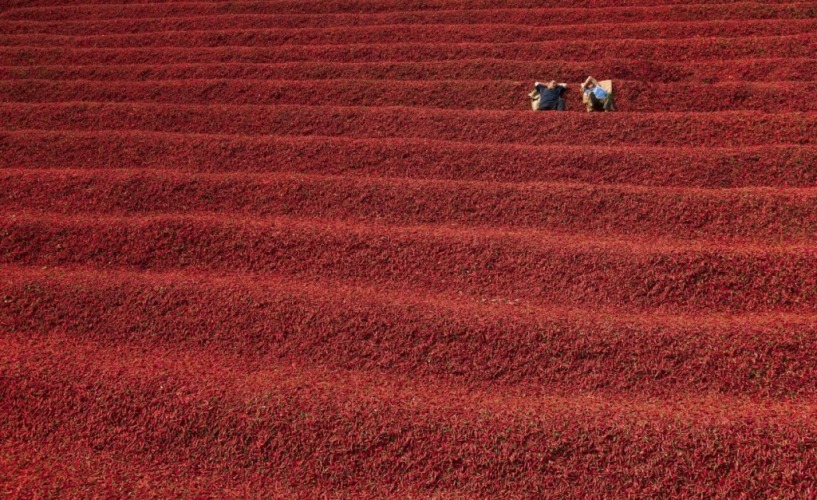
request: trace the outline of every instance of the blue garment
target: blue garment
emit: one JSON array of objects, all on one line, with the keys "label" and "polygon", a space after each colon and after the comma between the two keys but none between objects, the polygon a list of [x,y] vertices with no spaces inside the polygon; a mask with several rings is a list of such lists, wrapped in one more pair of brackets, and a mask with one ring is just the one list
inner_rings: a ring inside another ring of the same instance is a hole
[{"label": "blue garment", "polygon": [[588,94],[592,93],[597,99],[602,100],[606,98],[607,96],[607,92],[602,88],[598,85],[596,85],[591,89],[585,89],[584,93]]}]

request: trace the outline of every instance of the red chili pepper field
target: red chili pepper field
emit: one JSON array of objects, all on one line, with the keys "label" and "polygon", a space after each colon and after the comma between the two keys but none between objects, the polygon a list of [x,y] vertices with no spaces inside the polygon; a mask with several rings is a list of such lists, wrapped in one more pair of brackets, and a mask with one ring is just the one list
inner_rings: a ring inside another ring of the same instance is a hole
[{"label": "red chili pepper field", "polygon": [[[798,0],[304,0],[6,0],[0,4],[0,498],[237,497],[294,498],[817,497],[817,2]],[[577,85],[589,75],[614,81],[619,112],[586,114]],[[537,79],[568,82],[567,113],[531,112],[527,94]]]}]

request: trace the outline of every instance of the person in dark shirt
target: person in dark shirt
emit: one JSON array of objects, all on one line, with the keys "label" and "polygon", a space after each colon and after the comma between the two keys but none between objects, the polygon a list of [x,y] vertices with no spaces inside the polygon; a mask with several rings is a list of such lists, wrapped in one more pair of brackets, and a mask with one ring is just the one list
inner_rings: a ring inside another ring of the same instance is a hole
[{"label": "person in dark shirt", "polygon": [[554,79],[544,84],[535,81],[535,90],[534,95],[537,91],[539,96],[539,101],[537,110],[550,110],[565,111],[565,106],[566,100],[562,97],[566,89],[566,84],[558,84]]}]

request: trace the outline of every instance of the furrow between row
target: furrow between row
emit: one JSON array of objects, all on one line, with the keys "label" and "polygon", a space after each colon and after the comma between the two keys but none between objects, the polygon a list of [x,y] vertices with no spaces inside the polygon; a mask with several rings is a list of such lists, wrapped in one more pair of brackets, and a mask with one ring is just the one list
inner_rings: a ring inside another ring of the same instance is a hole
[{"label": "furrow between row", "polygon": [[[271,105],[312,103],[322,107],[325,103],[324,96],[328,97],[334,106],[356,106],[371,107],[396,106],[449,109],[521,110],[530,108],[529,92],[533,82],[451,80],[447,81],[317,80],[187,80],[178,81],[124,82],[20,80],[0,81],[0,101],[37,103],[56,102],[118,102],[189,104]],[[617,81],[615,89],[618,110],[636,112],[707,112],[741,110],[770,112],[817,111],[817,99],[810,98],[817,93],[817,82],[720,83],[691,85],[680,91],[676,84],[646,83],[634,81]],[[568,110],[585,112],[577,84],[573,84],[565,94]]]},{"label": "furrow between row", "polygon": [[397,107],[344,107],[279,105],[275,106],[185,105],[135,103],[87,103],[0,103],[0,120],[8,130],[31,129],[86,131],[119,130],[223,134],[325,136],[353,138],[410,138],[537,145],[542,143],[584,145],[724,146],[734,147],[784,144],[817,145],[817,135],[811,133],[817,125],[817,113],[760,114],[753,112],[697,113],[549,113],[455,110]]},{"label": "furrow between row", "polygon": [[817,189],[783,190],[779,188],[728,190],[677,189],[565,184],[507,184],[492,182],[464,182],[310,176],[295,174],[250,175],[246,174],[187,174],[168,171],[29,171],[0,170],[0,206],[9,211],[40,211],[65,214],[182,214],[193,212],[263,216],[295,216],[407,225],[423,224],[547,229],[551,231],[645,235],[690,239],[772,242],[811,242],[817,234]]},{"label": "furrow between row", "polygon": [[[58,334],[30,340],[25,334],[5,334],[0,343],[4,384],[0,390],[9,435],[23,433],[29,442],[54,443],[69,437],[100,453],[118,453],[175,464],[178,469],[229,471],[241,477],[249,471],[298,488],[313,488],[336,494],[340,487],[377,497],[411,490],[437,494],[442,490],[459,490],[459,495],[525,494],[533,496],[556,493],[568,496],[650,493],[664,495],[680,492],[696,496],[715,489],[726,494],[809,493],[815,468],[813,404],[790,403],[759,405],[722,397],[675,396],[671,401],[639,401],[620,397],[608,402],[591,397],[526,399],[484,390],[470,391],[442,382],[295,366],[271,360],[260,366],[205,348],[182,352],[82,342]],[[719,473],[704,477],[697,471],[714,469]]]},{"label": "furrow between row", "polygon": [[566,7],[553,5],[545,7],[533,0],[512,4],[497,0],[489,0],[483,3],[461,2],[432,4],[427,1],[417,0],[413,3],[377,0],[367,2],[365,7],[341,0],[334,2],[302,2],[276,3],[257,1],[229,2],[185,2],[107,5],[83,5],[25,9],[21,8],[5,12],[0,17],[13,21],[58,21],[167,18],[207,15],[278,14],[327,19],[323,23],[359,24],[363,21],[377,20],[383,25],[382,18],[412,16],[423,22],[439,17],[493,16],[501,19],[511,12],[528,19],[530,24],[572,24],[597,22],[601,17],[611,22],[658,20],[673,20],[686,21],[716,19],[798,18],[815,17],[814,2],[795,2],[770,4],[754,2],[739,2],[720,4],[621,6],[612,2],[605,6]]},{"label": "furrow between row", "polygon": [[499,10],[479,10],[350,15],[315,16],[291,14],[233,14],[211,15],[182,15],[171,17],[101,19],[61,21],[41,21],[7,20],[0,17],[0,33],[8,34],[95,35],[152,33],[166,31],[237,29],[328,29],[341,27],[358,28],[397,25],[408,25],[421,29],[430,25],[501,25],[530,26],[555,32],[571,28],[580,30],[587,26],[615,24],[622,32],[638,32],[642,26],[660,24],[670,31],[677,30],[678,36],[694,26],[707,23],[722,23],[731,28],[741,29],[742,24],[777,23],[784,19],[791,21],[814,19],[814,14],[808,8],[799,10],[793,5],[788,16],[772,17],[765,15],[743,18],[711,16],[692,20],[646,16],[643,21],[635,18],[605,19],[573,19],[573,23],[553,23],[552,9]]},{"label": "furrow between row", "polygon": [[625,59],[646,59],[661,62],[700,61],[743,58],[813,58],[817,50],[817,38],[810,34],[774,37],[749,37],[642,40],[632,39],[619,39],[602,42],[595,40],[580,40],[510,43],[417,43],[326,45],[281,45],[273,47],[150,47],[105,49],[101,48],[86,48],[0,47],[0,65],[152,64],[191,63],[264,63],[310,61],[335,62],[418,62],[484,58],[515,60],[540,60],[545,59],[587,61],[614,56]]},{"label": "furrow between row", "polygon": [[45,270],[5,266],[1,283],[0,329],[44,335],[52,331],[66,332],[78,342],[97,341],[112,345],[136,344],[147,350],[183,351],[203,345],[248,360],[260,358],[289,359],[300,364],[369,371],[408,377],[434,376],[465,384],[492,383],[509,390],[523,387],[528,391],[570,395],[592,391],[606,398],[625,392],[632,396],[669,397],[681,391],[781,398],[816,396],[817,388],[817,315],[684,315],[628,314],[613,310],[565,309],[430,293],[426,291],[353,286],[335,281],[306,282],[248,275],[219,276],[210,274],[101,272],[90,270]]},{"label": "furrow between row", "polygon": [[161,271],[200,269],[284,274],[308,279],[347,279],[353,282],[415,287],[506,300],[543,302],[567,306],[606,306],[640,310],[658,308],[665,311],[808,311],[817,306],[817,249],[811,244],[767,246],[744,244],[728,244],[591,234],[568,234],[527,230],[508,231],[491,228],[454,228],[439,226],[395,226],[284,218],[258,218],[214,215],[103,217],[72,217],[11,212],[0,223],[0,259],[1,263],[38,266],[92,265],[101,268],[122,268]]},{"label": "furrow between row", "polygon": [[783,188],[817,186],[817,148],[810,146],[747,146],[735,148],[655,147],[634,145],[616,146],[598,145],[576,146],[557,142],[526,146],[507,144],[454,142],[426,139],[355,139],[343,137],[277,137],[124,131],[65,132],[61,131],[24,130],[0,133],[0,167],[16,169],[174,169],[181,172],[206,173],[262,173],[285,172],[329,175],[510,182],[579,182],[593,184],[618,184],[720,188],[763,186]]},{"label": "furrow between row", "polygon": [[186,63],[162,64],[6,66],[0,66],[0,79],[7,80],[13,79],[135,81],[197,79],[318,80],[353,79],[376,80],[505,80],[530,82],[557,78],[561,81],[582,81],[589,75],[613,76],[618,79],[651,82],[707,84],[732,81],[759,82],[794,81],[817,81],[817,60],[788,58],[768,59],[740,59],[711,61],[704,65],[694,62],[656,62],[648,60],[602,59],[584,62],[560,61],[513,61],[493,59],[475,59],[451,61],[347,63],[327,62],[255,63]]},{"label": "furrow between row", "polygon": [[[204,4],[217,4],[221,0],[8,0],[4,5],[6,10],[48,10],[68,8],[103,6],[107,8],[127,6],[162,5],[179,5],[194,6]],[[623,7],[659,7],[680,6],[685,7],[728,6],[733,4],[772,5],[780,5],[795,6],[800,3],[808,3],[814,0],[763,0],[762,2],[741,0],[648,0],[579,0],[570,5],[574,9],[582,8]],[[531,2],[531,0],[514,0],[510,3],[506,0],[484,0],[463,2],[462,0],[435,0],[435,2],[424,1],[414,4],[399,1],[400,9],[416,5],[432,12],[442,10],[470,10],[504,8],[522,9],[553,8],[565,8],[556,0]],[[263,3],[268,7],[282,8],[287,12],[297,12],[305,8],[303,3],[321,3],[317,8],[328,9],[339,8],[338,13],[351,12],[356,13],[370,11],[379,12],[390,2],[381,0],[335,0],[331,3],[334,7],[328,7],[329,2],[294,2],[290,0],[269,0]],[[238,0],[234,3],[261,3],[257,1]]]},{"label": "furrow between row", "polygon": [[546,27],[509,24],[452,24],[418,25],[400,24],[369,26],[288,29],[275,26],[260,28],[243,28],[239,26],[202,30],[180,29],[138,34],[131,33],[90,35],[84,29],[68,35],[46,33],[36,34],[0,34],[0,46],[99,48],[164,47],[194,47],[302,45],[334,45],[375,43],[379,44],[402,43],[455,43],[475,42],[480,43],[539,42],[551,40],[577,39],[610,41],[616,39],[676,39],[706,37],[786,36],[812,33],[817,30],[817,19],[730,21],[703,21],[694,23],[662,22],[639,24],[595,24]]}]

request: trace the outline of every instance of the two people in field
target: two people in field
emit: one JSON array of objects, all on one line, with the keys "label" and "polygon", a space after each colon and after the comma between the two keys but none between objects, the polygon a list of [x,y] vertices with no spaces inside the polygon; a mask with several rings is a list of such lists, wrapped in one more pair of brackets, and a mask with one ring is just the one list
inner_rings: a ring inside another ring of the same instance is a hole
[{"label": "two people in field", "polygon": [[[567,88],[567,84],[552,80],[546,83],[535,82],[534,91],[529,94],[534,110],[549,110],[564,111],[566,107],[566,102],[564,98],[564,94]],[[615,111],[611,82],[607,82],[607,89],[590,75],[580,86],[583,96],[583,101],[588,112],[599,111]]]}]

